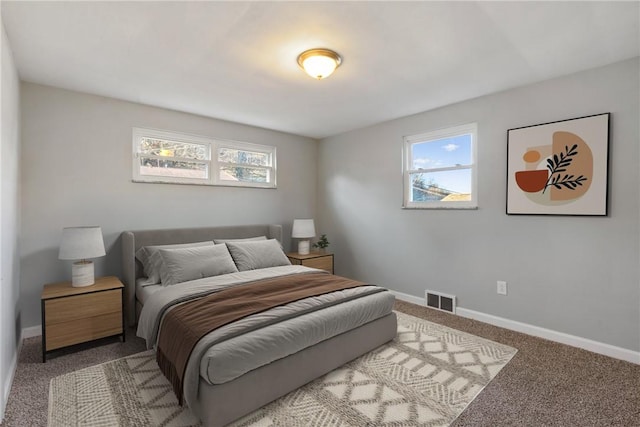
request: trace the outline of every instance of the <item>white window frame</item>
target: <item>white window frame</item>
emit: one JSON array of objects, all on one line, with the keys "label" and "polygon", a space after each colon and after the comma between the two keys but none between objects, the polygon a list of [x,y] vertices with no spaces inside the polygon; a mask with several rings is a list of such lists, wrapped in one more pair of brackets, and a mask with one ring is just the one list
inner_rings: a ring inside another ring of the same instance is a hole
[{"label": "white window frame", "polygon": [[[276,147],[265,145],[221,139],[216,139],[197,135],[154,129],[133,127],[133,151],[132,162],[134,182],[201,185],[264,188],[276,188]],[[162,176],[142,175],[140,169],[140,143],[143,138],[153,138],[208,146],[209,153],[209,160],[197,160],[185,159],[185,161],[207,164],[209,169],[209,178],[197,178]],[[244,150],[268,154],[270,161],[270,166],[258,166],[257,168],[267,170],[269,179],[266,183],[254,182],[221,180],[219,176],[219,167],[226,164],[241,167],[252,167],[251,165],[226,163],[218,161],[218,153],[221,148]]]},{"label": "white window frame", "polygon": [[[441,129],[419,134],[404,137],[403,148],[403,208],[408,209],[477,209],[477,123],[470,123],[462,125]],[[471,200],[465,201],[411,201],[413,184],[412,186],[411,173],[425,173],[458,170],[471,169]],[[442,139],[459,136],[471,134],[471,163],[469,164],[438,168],[412,169],[408,169],[413,166],[412,151],[412,146],[416,144],[434,142]]]}]

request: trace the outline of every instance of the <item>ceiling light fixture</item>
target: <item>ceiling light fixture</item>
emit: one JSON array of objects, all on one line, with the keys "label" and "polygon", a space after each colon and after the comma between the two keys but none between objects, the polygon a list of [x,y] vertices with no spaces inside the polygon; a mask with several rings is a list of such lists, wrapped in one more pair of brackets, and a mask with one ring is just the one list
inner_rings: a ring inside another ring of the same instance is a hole
[{"label": "ceiling light fixture", "polygon": [[337,67],[341,65],[342,59],[339,54],[329,49],[317,48],[305,51],[298,56],[297,61],[301,68],[303,68],[306,73],[312,77],[319,80],[327,77],[332,74]]}]

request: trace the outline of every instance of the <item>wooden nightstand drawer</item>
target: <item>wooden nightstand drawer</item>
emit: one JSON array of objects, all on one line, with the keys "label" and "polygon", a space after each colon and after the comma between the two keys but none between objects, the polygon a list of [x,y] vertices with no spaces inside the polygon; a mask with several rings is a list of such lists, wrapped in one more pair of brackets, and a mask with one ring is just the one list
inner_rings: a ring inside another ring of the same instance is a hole
[{"label": "wooden nightstand drawer", "polygon": [[47,326],[46,346],[47,351],[85,342],[122,333],[122,315],[120,311],[110,313],[79,320],[53,324]]},{"label": "wooden nightstand drawer", "polygon": [[123,309],[123,295],[124,285],[115,277],[104,277],[95,279],[95,284],[84,287],[72,287],[70,282],[66,282],[44,285],[41,297],[42,323],[43,327],[42,342],[43,362],[46,361],[47,352],[61,348],[102,338],[118,335],[125,341]]},{"label": "wooden nightstand drawer", "polygon": [[313,268],[322,269],[327,271],[332,274],[334,273],[333,254],[329,253],[312,252],[309,254],[301,254],[293,252],[286,254],[292,264],[297,265],[301,265]]},{"label": "wooden nightstand drawer", "polygon": [[312,259],[304,260],[303,265],[313,268],[322,269],[332,273],[333,269],[333,260],[331,256],[326,256],[324,257],[314,258]]},{"label": "wooden nightstand drawer", "polygon": [[110,313],[120,313],[122,303],[121,296],[122,292],[118,289],[112,290],[49,300],[45,301],[45,321],[48,327],[54,324],[89,318]]}]

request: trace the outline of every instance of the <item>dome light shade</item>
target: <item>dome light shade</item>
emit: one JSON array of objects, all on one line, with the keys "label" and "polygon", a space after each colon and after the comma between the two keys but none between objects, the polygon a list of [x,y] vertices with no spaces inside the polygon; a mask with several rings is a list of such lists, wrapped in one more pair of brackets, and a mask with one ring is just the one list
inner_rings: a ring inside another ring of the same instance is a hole
[{"label": "dome light shade", "polygon": [[323,79],[332,74],[337,67],[341,64],[342,60],[340,56],[334,51],[327,49],[311,49],[302,53],[298,56],[297,61],[301,68],[310,76],[318,80]]}]

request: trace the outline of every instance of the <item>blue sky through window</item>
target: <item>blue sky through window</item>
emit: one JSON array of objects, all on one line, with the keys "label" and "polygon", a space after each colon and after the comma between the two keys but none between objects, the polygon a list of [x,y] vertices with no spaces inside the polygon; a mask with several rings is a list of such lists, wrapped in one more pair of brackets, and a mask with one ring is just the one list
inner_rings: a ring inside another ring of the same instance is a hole
[{"label": "blue sky through window", "polygon": [[[458,165],[468,165],[472,162],[471,145],[471,135],[467,134],[454,137],[441,139],[422,143],[418,143],[412,144],[412,167],[414,170],[423,169],[427,172],[431,169],[437,168],[454,167]],[[426,184],[436,183],[438,187],[459,193],[471,193],[471,187],[470,170],[453,170],[439,172],[425,173],[423,176]]]}]

